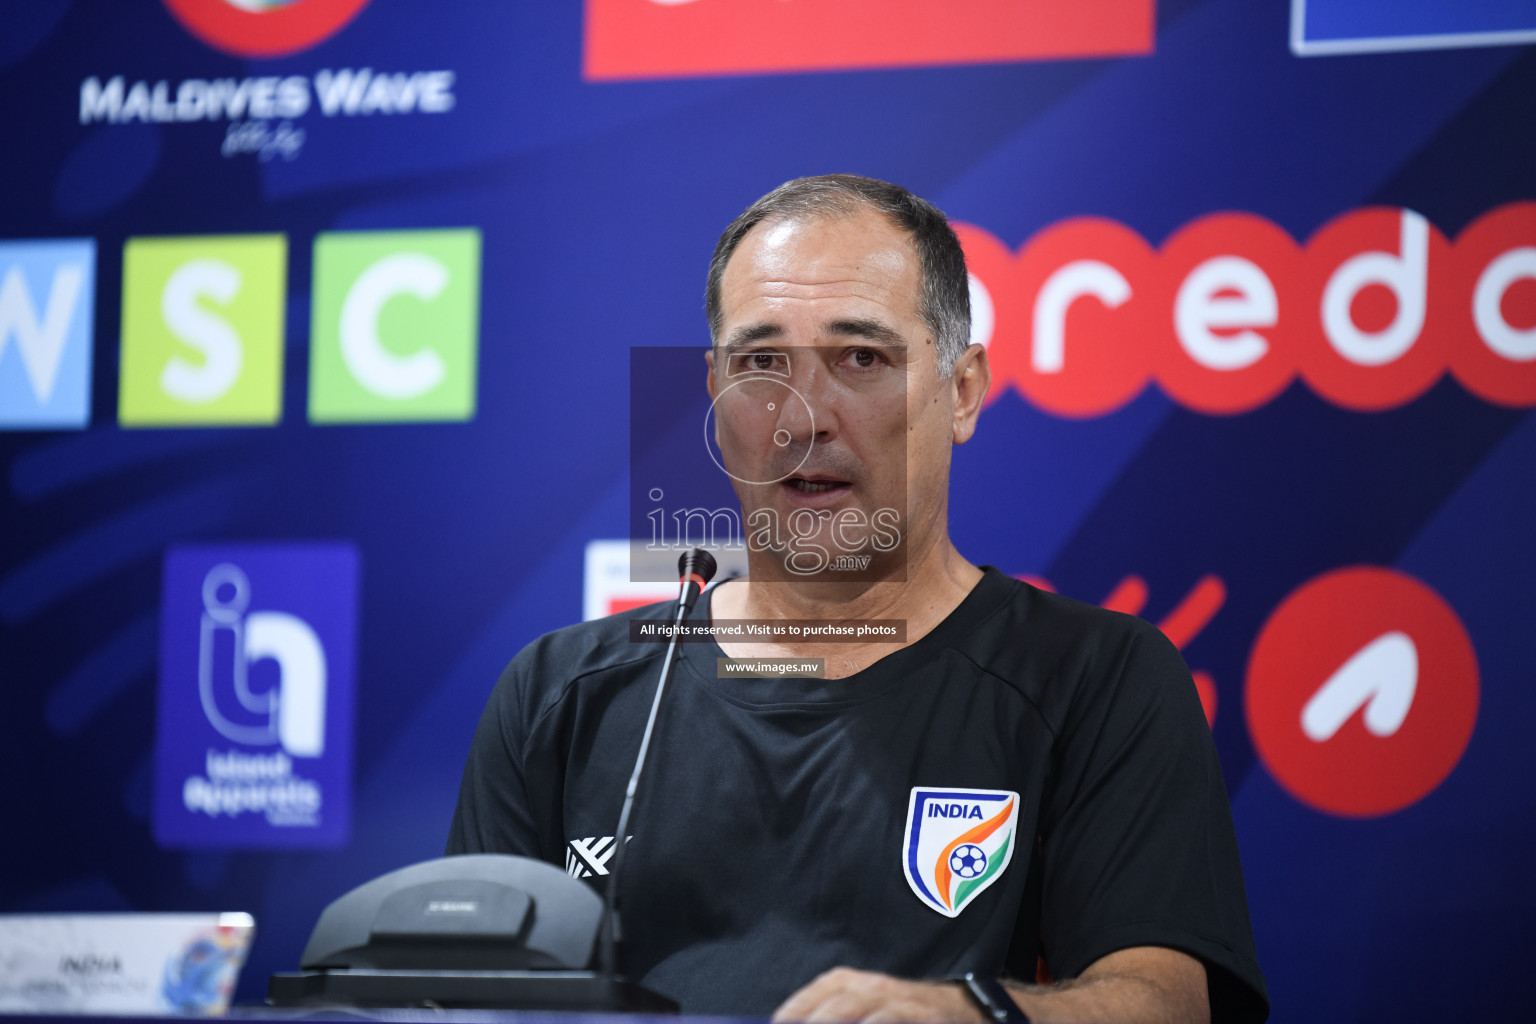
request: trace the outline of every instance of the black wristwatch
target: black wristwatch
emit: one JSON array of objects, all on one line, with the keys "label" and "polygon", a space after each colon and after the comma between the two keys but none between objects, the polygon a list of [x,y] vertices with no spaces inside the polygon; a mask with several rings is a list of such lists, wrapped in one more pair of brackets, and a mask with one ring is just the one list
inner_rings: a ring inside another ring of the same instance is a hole
[{"label": "black wristwatch", "polygon": [[964,987],[971,999],[987,1018],[997,1024],[1030,1024],[1030,1019],[1014,1000],[1005,987],[998,979],[970,972],[957,979]]}]

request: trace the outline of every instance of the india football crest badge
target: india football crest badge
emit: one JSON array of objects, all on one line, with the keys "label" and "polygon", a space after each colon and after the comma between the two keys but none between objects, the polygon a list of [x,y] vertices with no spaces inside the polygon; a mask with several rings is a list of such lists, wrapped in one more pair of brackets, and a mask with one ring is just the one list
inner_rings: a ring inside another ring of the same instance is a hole
[{"label": "india football crest badge", "polygon": [[1019,799],[1016,792],[913,787],[911,794],[903,854],[903,869],[911,889],[928,906],[947,917],[956,918],[967,905],[999,878],[1010,862],[1016,842],[1015,833]]}]

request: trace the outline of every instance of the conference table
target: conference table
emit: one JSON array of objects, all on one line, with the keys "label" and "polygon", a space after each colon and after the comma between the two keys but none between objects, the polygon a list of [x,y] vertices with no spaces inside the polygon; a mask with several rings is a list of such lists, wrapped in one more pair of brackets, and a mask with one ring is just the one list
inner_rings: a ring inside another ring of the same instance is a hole
[{"label": "conference table", "polygon": [[[608,1013],[583,1013],[523,1010],[315,1007],[289,1008],[236,1005],[221,1019],[258,1024],[305,1024],[309,1022],[345,1022],[379,1024],[541,1024],[653,1024],[664,1021],[676,1024],[707,1021],[713,1024],[735,1021],[763,1024],[762,1018],[701,1017]],[[183,1016],[95,1016],[39,1014],[0,1014],[0,1022],[7,1024],[184,1024],[191,1019],[217,1020],[222,1018],[199,1018]]]}]

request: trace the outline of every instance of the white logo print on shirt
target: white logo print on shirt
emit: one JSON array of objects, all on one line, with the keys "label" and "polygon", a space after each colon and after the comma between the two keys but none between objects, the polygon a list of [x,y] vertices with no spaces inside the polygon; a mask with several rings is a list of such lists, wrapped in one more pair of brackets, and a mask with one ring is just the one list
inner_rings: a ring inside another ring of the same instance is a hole
[{"label": "white logo print on shirt", "polygon": [[617,847],[612,836],[603,836],[569,840],[566,852],[566,871],[573,878],[588,878],[595,875],[604,876],[609,874],[608,865]]}]

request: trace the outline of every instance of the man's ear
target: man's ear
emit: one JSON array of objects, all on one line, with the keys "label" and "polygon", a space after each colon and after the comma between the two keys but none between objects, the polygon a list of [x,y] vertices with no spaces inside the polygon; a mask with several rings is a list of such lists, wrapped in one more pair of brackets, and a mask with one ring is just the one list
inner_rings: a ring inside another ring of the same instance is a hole
[{"label": "man's ear", "polygon": [[717,399],[717,387],[715,374],[714,353],[713,347],[704,353],[708,367],[707,386],[707,390],[712,403]]},{"label": "man's ear", "polygon": [[990,387],[992,377],[986,349],[981,344],[971,344],[956,362],[950,378],[953,402],[952,439],[954,444],[964,444],[974,433],[977,419]]}]

